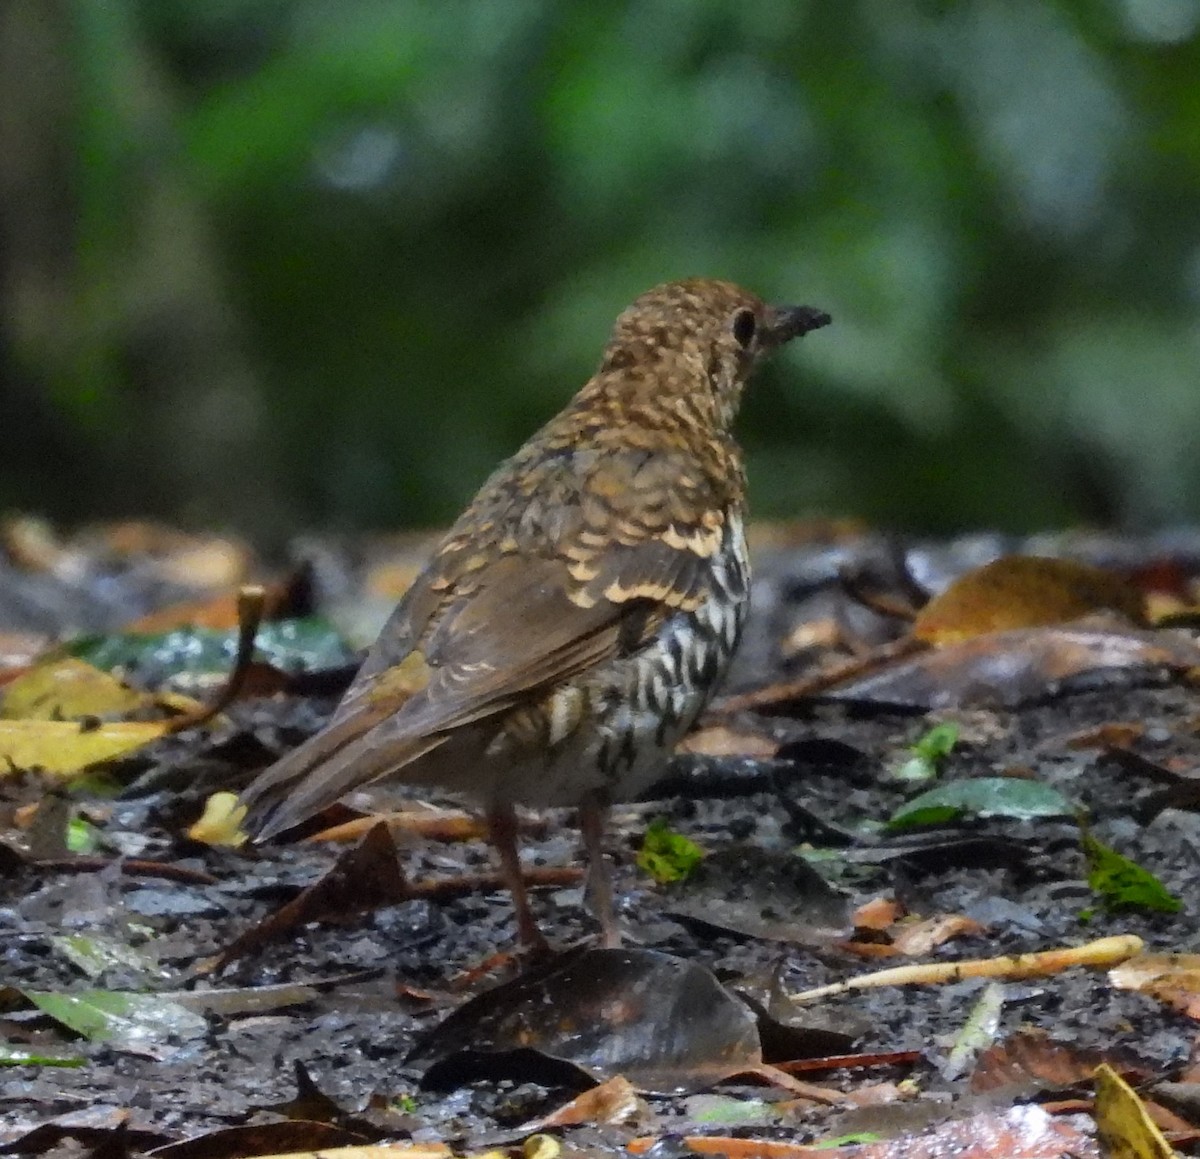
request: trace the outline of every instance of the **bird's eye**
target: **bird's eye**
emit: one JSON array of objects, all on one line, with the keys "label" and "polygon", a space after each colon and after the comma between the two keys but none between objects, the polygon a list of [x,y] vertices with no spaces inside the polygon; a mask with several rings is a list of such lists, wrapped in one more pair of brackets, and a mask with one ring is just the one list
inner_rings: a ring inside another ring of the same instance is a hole
[{"label": "bird's eye", "polygon": [[732,331],[736,341],[744,348],[748,348],[754,338],[756,332],[757,320],[753,311],[748,309],[742,309],[735,314],[732,321]]}]

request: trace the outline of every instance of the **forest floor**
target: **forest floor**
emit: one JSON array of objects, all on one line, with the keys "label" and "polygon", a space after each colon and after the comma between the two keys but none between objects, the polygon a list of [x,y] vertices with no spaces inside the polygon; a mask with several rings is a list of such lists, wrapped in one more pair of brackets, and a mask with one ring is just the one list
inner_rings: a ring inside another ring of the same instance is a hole
[{"label": "forest floor", "polygon": [[[540,924],[562,956],[533,964],[515,959],[511,902],[496,886],[488,849],[463,803],[391,788],[336,809],[323,823],[350,822],[347,834],[240,849],[207,843],[188,830],[213,792],[234,790],[327,717],[370,620],[348,620],[402,588],[420,545],[299,545],[305,578],[272,613],[304,645],[287,660],[280,644],[243,695],[211,721],[150,738],[84,775],[2,747],[51,728],[105,735],[110,715],[69,711],[14,694],[31,673],[62,663],[51,639],[79,637],[71,652],[137,687],[207,694],[194,657],[222,632],[225,663],[235,636],[226,587],[260,568],[241,548],[201,586],[189,581],[190,540],[62,543],[35,558],[11,548],[0,568],[0,697],[0,879],[0,1152],[38,1155],[146,1153],[189,1159],[298,1152],[383,1142],[469,1154],[551,1133],[567,1153],[805,1155],[805,1143],[840,1141],[834,1154],[1096,1154],[1092,1073],[1105,1062],[1141,1094],[1142,1107],[1181,1151],[1200,1142],[1200,899],[1200,708],[1191,628],[1135,625],[1100,606],[1074,623],[1014,629],[1006,607],[996,630],[926,633],[926,647],[904,648],[913,626],[880,610],[917,586],[933,591],[989,558],[1018,551],[1075,556],[1123,575],[1149,600],[1170,588],[1183,612],[1200,565],[1200,537],[1007,541],[991,537],[901,549],[879,537],[836,528],[769,530],[758,538],[754,616],[728,690],[646,800],[616,806],[610,835],[625,950],[596,951],[571,814],[531,815],[521,843]],[[797,998],[802,992],[900,965],[985,962],[941,977]],[[1101,943],[1095,960],[1021,958]],[[402,810],[372,831],[370,810]],[[319,622],[339,641],[314,640]]]}]

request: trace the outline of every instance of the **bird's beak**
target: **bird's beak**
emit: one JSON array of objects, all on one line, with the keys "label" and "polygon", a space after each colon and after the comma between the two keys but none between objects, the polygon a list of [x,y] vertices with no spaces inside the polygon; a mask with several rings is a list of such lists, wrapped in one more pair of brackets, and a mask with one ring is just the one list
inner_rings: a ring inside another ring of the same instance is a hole
[{"label": "bird's beak", "polygon": [[770,306],[767,310],[767,323],[764,336],[772,345],[781,345],[793,339],[830,324],[831,318],[829,314],[819,309],[806,306]]}]

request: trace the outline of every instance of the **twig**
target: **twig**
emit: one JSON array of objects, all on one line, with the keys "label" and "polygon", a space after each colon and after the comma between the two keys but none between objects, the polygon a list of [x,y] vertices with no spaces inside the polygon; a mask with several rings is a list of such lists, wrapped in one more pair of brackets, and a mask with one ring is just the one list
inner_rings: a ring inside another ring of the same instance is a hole
[{"label": "twig", "polygon": [[844,994],[853,990],[883,986],[945,983],[973,977],[1020,979],[1055,974],[1076,966],[1111,967],[1142,951],[1144,943],[1135,935],[1122,935],[1097,940],[1080,947],[1064,948],[1040,952],[957,962],[940,962],[906,966],[880,971],[790,995],[790,1001],[797,1004],[821,998]]}]

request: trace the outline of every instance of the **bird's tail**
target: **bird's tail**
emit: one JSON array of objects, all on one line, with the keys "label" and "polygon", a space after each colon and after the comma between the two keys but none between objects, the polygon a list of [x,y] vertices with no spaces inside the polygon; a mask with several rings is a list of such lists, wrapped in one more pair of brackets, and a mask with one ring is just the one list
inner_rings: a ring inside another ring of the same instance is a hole
[{"label": "bird's tail", "polygon": [[399,769],[445,742],[444,735],[390,736],[369,713],[353,712],[334,722],[262,772],[240,796],[248,811],[243,827],[258,841],[265,841],[315,815],[353,789],[371,783]]}]

